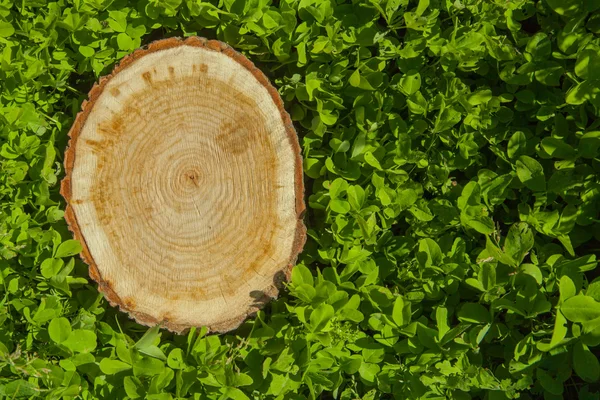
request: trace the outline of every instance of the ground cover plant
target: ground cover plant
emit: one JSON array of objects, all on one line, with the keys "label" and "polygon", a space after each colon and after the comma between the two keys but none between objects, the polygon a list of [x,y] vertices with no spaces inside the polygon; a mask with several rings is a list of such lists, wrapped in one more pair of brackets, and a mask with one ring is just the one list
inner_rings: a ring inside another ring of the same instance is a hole
[{"label": "ground cover plant", "polygon": [[[320,0],[125,1],[81,0],[0,0],[0,398],[95,399],[467,399],[599,399],[600,289],[596,256],[600,249],[600,121],[600,0],[374,0],[349,2]],[[89,280],[86,267],[79,258],[80,244],[72,239],[63,219],[64,202],[58,193],[68,129],[93,82],[134,49],[158,38],[189,35],[219,38],[245,54],[268,75],[281,94],[301,136],[307,189],[309,240],[283,296],[227,335],[208,335],[201,327],[181,336],[137,325],[108,305]]]}]

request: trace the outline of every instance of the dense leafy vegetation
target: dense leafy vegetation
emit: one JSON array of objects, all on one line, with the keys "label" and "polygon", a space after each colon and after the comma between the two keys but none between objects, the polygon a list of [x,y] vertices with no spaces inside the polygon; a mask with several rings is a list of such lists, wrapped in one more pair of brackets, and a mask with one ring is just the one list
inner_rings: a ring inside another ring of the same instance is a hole
[{"label": "dense leafy vegetation", "polygon": [[[0,324],[0,398],[130,399],[301,399],[305,398],[378,399],[599,399],[600,290],[596,255],[600,249],[600,56],[600,1],[594,0],[336,0],[177,0],[128,2],[124,0],[0,0]],[[90,281],[63,219],[64,202],[58,193],[67,130],[94,80],[108,72],[126,53],[156,38],[197,35],[224,40],[250,57],[277,85],[302,137],[307,184],[309,240],[283,296],[229,335],[208,335],[200,328],[183,337],[139,326],[109,306]]]}]

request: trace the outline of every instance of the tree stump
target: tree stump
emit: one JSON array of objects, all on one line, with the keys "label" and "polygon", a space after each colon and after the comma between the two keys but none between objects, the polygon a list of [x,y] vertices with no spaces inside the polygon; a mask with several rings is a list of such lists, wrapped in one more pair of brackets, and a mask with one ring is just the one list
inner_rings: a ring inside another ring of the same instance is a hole
[{"label": "tree stump", "polygon": [[71,128],[69,147],[65,154],[66,175],[61,186],[61,193],[67,202],[66,219],[73,234],[83,245],[82,257],[89,266],[90,275],[113,306],[117,305],[140,323],[151,326],[158,323],[172,331],[181,332],[192,326],[207,326],[211,331],[224,332],[235,328],[277,294],[281,282],[287,279],[305,240],[302,163],[297,135],[280,97],[264,75],[246,58],[223,43],[193,37],[185,40],[168,39],[155,42],[123,59],[113,72],[94,86]]}]

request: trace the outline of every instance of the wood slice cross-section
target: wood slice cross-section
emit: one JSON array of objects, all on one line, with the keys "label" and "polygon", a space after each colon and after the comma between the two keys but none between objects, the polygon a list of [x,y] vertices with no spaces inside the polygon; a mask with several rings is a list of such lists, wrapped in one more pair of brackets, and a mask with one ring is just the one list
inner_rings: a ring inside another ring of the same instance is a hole
[{"label": "wood slice cross-section", "polygon": [[185,40],[167,39],[155,42],[125,58],[112,74],[102,79],[91,91],[69,134],[71,139],[65,158],[66,175],[60,190],[67,203],[66,218],[71,230],[84,247],[82,255],[90,267],[90,274],[111,304],[117,305],[143,325],[160,324],[178,333],[192,326],[207,326],[212,331],[224,332],[233,329],[277,294],[282,281],[287,279],[305,240],[302,168],[298,138],[280,97],[264,75],[246,58],[223,43],[194,37]]}]

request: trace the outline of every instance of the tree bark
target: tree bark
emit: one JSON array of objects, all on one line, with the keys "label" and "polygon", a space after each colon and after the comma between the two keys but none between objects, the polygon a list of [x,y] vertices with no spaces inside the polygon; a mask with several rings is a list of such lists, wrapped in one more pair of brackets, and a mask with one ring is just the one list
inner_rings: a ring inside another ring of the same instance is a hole
[{"label": "tree bark", "polygon": [[130,314],[138,322],[149,326],[160,324],[173,332],[181,332],[192,326],[207,326],[211,331],[224,332],[235,328],[277,294],[281,283],[288,279],[294,263],[305,242],[306,230],[302,220],[304,210],[302,168],[298,138],[280,97],[264,75],[246,58],[223,43],[193,37],[185,40],[167,39],[155,42],[123,59],[110,75],[103,78],[91,90],[71,129],[69,146],[65,154],[66,176],[61,183],[61,193],[67,202],[66,220],[74,235],[83,245],[82,257],[89,266],[89,273],[111,304]]}]

